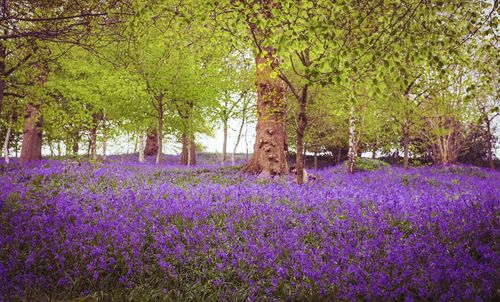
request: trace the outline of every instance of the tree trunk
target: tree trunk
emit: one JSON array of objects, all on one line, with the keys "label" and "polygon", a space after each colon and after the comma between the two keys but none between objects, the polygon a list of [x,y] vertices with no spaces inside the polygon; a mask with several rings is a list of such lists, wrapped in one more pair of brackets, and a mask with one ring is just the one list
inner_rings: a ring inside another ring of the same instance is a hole
[{"label": "tree trunk", "polygon": [[354,105],[352,105],[350,110],[349,121],[349,140],[348,161],[348,172],[352,174],[355,170],[356,160],[357,155],[356,140],[356,131],[355,110]]},{"label": "tree trunk", "polygon": [[186,132],[184,131],[181,138],[182,148],[180,159],[180,164],[183,165],[188,165],[188,141]]},{"label": "tree trunk", "polygon": [[144,134],[141,130],[137,136],[138,145],[139,151],[139,161],[140,163],[144,163],[145,161],[144,142]]},{"label": "tree trunk", "polygon": [[296,131],[296,141],[297,149],[296,155],[297,183],[302,184],[307,181],[307,179],[304,172],[305,166],[304,160],[305,156],[305,149],[303,140],[305,129],[307,125],[306,108],[307,100],[308,86],[307,84],[303,87],[299,102],[299,112],[297,124],[298,124]]},{"label": "tree trunk", "polygon": [[222,158],[222,162],[221,160],[222,165],[224,165],[226,161],[227,157],[227,147],[228,129],[228,121],[227,119],[223,121],[223,139]]},{"label": "tree trunk", "polygon": [[78,132],[77,131],[73,138],[72,151],[72,153],[75,157],[78,156],[79,149],[79,145],[80,133]]},{"label": "tree trunk", "polygon": [[11,127],[9,125],[9,129],[8,127],[6,134],[3,148],[4,156],[4,157],[6,164],[9,164],[9,144],[11,131]]},{"label": "tree trunk", "polygon": [[24,124],[23,137],[21,151],[20,162],[24,163],[25,162],[40,160],[42,159],[41,148],[42,150],[42,132],[43,120],[41,112],[39,106],[34,104],[30,102],[27,107]]},{"label": "tree trunk", "polygon": [[261,53],[256,56],[256,65],[257,109],[258,115],[256,129],[256,138],[254,146],[254,152],[251,158],[241,170],[248,173],[259,174],[264,177],[269,177],[280,174],[286,174],[288,171],[285,152],[285,114],[286,90],[285,83],[280,79],[271,75],[273,70],[279,64],[279,60],[274,57],[274,49],[270,47],[265,47],[265,53]]},{"label": "tree trunk", "polygon": [[144,154],[147,156],[156,156],[158,151],[158,141],[156,129],[148,132],[146,141],[146,145],[144,149]]},{"label": "tree trunk", "polygon": [[1,116],[3,108],[3,103],[5,88],[5,74],[6,66],[5,62],[6,58],[6,48],[3,42],[4,41],[0,41],[0,116]]},{"label": "tree trunk", "polygon": [[102,144],[103,152],[103,160],[106,160],[107,156],[107,140],[108,138],[106,126],[106,117],[107,116],[103,115],[103,123],[102,127],[103,131],[103,140]]},{"label": "tree trunk", "polygon": [[195,166],[196,164],[196,148],[194,134],[191,134],[190,141],[189,139],[188,157],[188,166]]},{"label": "tree trunk", "polygon": [[245,161],[248,161],[249,159],[249,149],[247,137],[248,131],[248,125],[246,125],[245,130],[244,138],[245,144]]},{"label": "tree trunk", "polygon": [[[133,153],[134,153],[138,152],[137,147],[138,149],[138,142],[139,138],[137,134],[134,139],[134,146]],[[144,149],[141,151],[139,151],[143,153],[144,151]],[[142,132],[140,134],[142,137]],[[144,148],[144,147],[143,145],[142,148]],[[128,141],[130,141],[129,139]],[[128,146],[128,143],[127,144]]]},{"label": "tree trunk", "polygon": [[406,113],[403,119],[402,129],[403,135],[403,165],[404,169],[408,169],[409,167],[409,125],[407,115],[406,117]]},{"label": "tree trunk", "polygon": [[317,151],[315,151],[314,154],[314,169],[316,173],[318,169],[318,160]]},{"label": "tree trunk", "polygon": [[246,113],[246,104],[245,102],[242,112],[242,118],[241,123],[239,128],[235,145],[233,150],[231,162],[234,167],[236,159],[236,153],[238,145],[239,145],[242,133],[245,123],[246,117],[245,119]]},{"label": "tree trunk", "polygon": [[157,139],[158,139],[157,143],[158,147],[156,159],[156,164],[160,164],[162,160],[163,140],[163,114],[164,116],[163,107],[163,95],[161,95],[157,97],[158,103],[158,120]]},{"label": "tree trunk", "polygon": [[341,148],[339,147],[337,155],[337,164],[339,164],[341,159]]},{"label": "tree trunk", "polygon": [[487,130],[486,134],[487,150],[487,157],[489,165],[489,166],[491,169],[495,169],[495,165],[493,157],[493,143],[492,145],[493,136],[491,132],[491,121],[487,116],[486,118],[486,122]]},{"label": "tree trunk", "polygon": [[97,160],[97,149],[96,144],[97,146],[97,126],[94,124],[90,130],[89,137],[89,155],[91,160]]}]

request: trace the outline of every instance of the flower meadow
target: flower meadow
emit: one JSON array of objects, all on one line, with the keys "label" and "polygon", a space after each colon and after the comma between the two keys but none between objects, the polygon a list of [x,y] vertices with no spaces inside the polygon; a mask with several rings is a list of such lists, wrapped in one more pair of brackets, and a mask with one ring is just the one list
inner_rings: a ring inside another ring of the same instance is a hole
[{"label": "flower meadow", "polygon": [[391,301],[491,301],[500,298],[500,172],[470,167],[430,167],[406,170],[390,168],[347,175],[342,168],[328,168],[317,173],[317,180],[302,186],[296,185],[290,176],[267,181],[239,173],[236,168],[211,165],[189,168],[168,164],[159,167],[130,161],[114,161],[97,164],[68,162],[51,160],[28,166],[0,166],[0,301],[45,301],[49,300],[102,301],[304,301],[341,301],[364,300]]}]

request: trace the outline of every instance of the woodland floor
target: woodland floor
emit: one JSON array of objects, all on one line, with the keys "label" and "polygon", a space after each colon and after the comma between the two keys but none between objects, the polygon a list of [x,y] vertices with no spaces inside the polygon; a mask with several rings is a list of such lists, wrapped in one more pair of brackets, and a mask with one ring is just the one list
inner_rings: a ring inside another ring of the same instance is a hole
[{"label": "woodland floor", "polygon": [[168,162],[160,167],[150,164],[138,164],[132,157],[113,157],[109,162],[95,164],[50,160],[24,167],[14,164],[0,167],[0,301],[45,301],[49,300],[100,301],[164,301],[330,300],[493,300],[499,297],[500,273],[500,226],[498,222],[500,207],[500,172],[467,166],[414,168],[407,171],[391,167],[349,175],[337,166],[317,171],[318,180],[298,187],[290,176],[267,181],[241,174],[233,167],[205,163],[195,168],[186,168]]}]

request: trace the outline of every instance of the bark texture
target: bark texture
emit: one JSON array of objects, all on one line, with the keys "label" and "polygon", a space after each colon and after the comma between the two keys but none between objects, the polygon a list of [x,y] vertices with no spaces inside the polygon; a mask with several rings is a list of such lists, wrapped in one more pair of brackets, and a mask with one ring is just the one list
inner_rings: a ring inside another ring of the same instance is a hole
[{"label": "bark texture", "polygon": [[140,163],[144,163],[145,161],[144,144],[144,134],[143,132],[139,132],[137,140],[138,140],[139,156],[139,161]]},{"label": "bark texture", "polygon": [[147,156],[156,156],[158,151],[158,142],[157,133],[154,129],[153,131],[149,131],[147,135],[145,148],[144,149],[144,154]]},{"label": "bark texture", "polygon": [[354,173],[356,167],[357,149],[356,130],[356,126],[355,109],[353,105],[350,110],[349,121],[349,137],[348,141],[349,146],[348,155],[348,172],[350,173]]},{"label": "bark texture", "polygon": [[41,151],[42,147],[42,132],[43,120],[41,112],[40,107],[30,102],[27,106],[24,123],[23,132],[23,136],[20,159],[22,163],[39,160],[43,159]]},{"label": "bark texture", "polygon": [[285,127],[285,115],[286,93],[285,83],[277,77],[272,76],[272,71],[279,63],[278,59],[274,57],[274,50],[270,47],[266,47],[266,52],[258,55],[256,59],[257,110],[258,116],[256,128],[256,138],[254,146],[254,152],[251,158],[242,169],[245,173],[259,174],[264,177],[269,177],[280,174],[286,174],[288,171],[285,152],[285,140],[286,136]]},{"label": "bark texture", "polygon": [[196,148],[194,135],[189,135],[183,132],[182,137],[182,149],[180,161],[180,164],[189,166],[193,166],[196,165]]}]

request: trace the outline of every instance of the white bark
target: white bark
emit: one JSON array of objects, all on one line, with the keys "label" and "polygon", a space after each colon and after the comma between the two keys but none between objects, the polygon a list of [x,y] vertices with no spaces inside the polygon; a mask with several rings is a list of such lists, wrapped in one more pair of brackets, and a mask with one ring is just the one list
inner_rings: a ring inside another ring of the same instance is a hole
[{"label": "white bark", "polygon": [[349,121],[349,140],[348,145],[349,143],[348,158],[348,169],[350,173],[353,173],[355,168],[355,162],[357,154],[356,145],[356,131],[355,110],[354,105],[353,105],[350,110]]},{"label": "white bark", "polygon": [[145,141],[145,136],[143,132],[142,131],[138,134],[137,138],[138,142],[139,154],[139,161],[140,163],[144,163],[145,161],[144,147]]}]

